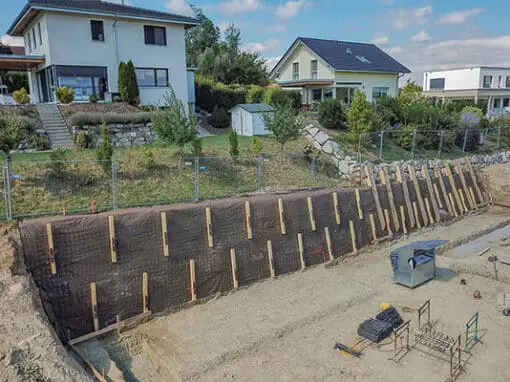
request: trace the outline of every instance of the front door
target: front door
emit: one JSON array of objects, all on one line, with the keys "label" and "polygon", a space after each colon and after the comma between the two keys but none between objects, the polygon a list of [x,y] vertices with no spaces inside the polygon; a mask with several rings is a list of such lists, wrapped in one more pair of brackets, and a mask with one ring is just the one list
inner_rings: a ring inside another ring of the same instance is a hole
[{"label": "front door", "polygon": [[39,93],[40,101],[44,103],[45,103],[49,102],[48,85],[46,76],[46,72],[47,71],[43,70],[37,73],[39,85]]}]

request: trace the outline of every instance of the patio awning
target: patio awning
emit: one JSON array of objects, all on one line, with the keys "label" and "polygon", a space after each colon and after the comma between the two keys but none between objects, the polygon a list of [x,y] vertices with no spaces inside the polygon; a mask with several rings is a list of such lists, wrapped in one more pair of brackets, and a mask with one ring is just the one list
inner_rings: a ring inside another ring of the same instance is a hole
[{"label": "patio awning", "polygon": [[309,79],[307,80],[301,80],[285,81],[277,82],[277,84],[281,87],[297,87],[318,86],[329,86],[333,85],[334,81],[332,80]]},{"label": "patio awning", "polygon": [[45,56],[27,55],[12,55],[0,54],[0,70],[16,71],[20,71],[29,69],[34,68],[40,65],[45,63]]}]

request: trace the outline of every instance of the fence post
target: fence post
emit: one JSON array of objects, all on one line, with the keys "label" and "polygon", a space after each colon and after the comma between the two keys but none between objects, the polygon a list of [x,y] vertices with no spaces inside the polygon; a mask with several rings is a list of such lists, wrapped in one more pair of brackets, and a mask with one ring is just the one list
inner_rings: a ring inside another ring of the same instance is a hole
[{"label": "fence post", "polygon": [[462,151],[465,152],[467,141],[468,129],[465,129],[463,144],[463,148]]},{"label": "fence post", "polygon": [[359,135],[358,144],[358,154],[357,152],[358,159],[358,163],[361,163],[362,162],[361,153],[361,143],[362,135],[364,134],[360,133]]},{"label": "fence post", "polygon": [[3,170],[4,174],[4,190],[5,208],[5,212],[7,222],[12,220],[11,197],[10,186],[10,182],[9,159],[6,157],[4,162],[4,166]]},{"label": "fence post", "polygon": [[415,152],[416,140],[417,130],[413,130],[412,135],[413,133],[412,146],[412,151],[411,153],[413,159],[415,156]]},{"label": "fence post", "polygon": [[199,158],[197,155],[195,158],[195,168],[194,187],[194,200],[196,203],[199,199],[199,177],[200,167]]},{"label": "fence post", "polygon": [[444,135],[444,130],[441,130],[439,134],[440,135],[440,139],[438,153],[439,157],[441,155],[443,143]]},{"label": "fence post", "polygon": [[113,209],[117,209],[118,207],[117,192],[117,169],[116,162],[113,156],[112,155],[111,161],[112,181],[112,195]]},{"label": "fence post", "polygon": [[309,187],[308,188],[310,192],[312,190],[315,177],[316,158],[316,156],[314,155],[312,155],[310,165],[309,183]]},{"label": "fence post", "polygon": [[260,153],[258,154],[257,173],[257,188],[258,192],[262,192],[263,182],[263,160],[264,158],[262,153]]},{"label": "fence post", "polygon": [[379,150],[378,159],[382,160],[383,149],[384,131],[380,131],[380,139]]},{"label": "fence post", "polygon": [[501,126],[499,126],[498,129],[497,145],[497,149],[499,149],[501,144]]}]

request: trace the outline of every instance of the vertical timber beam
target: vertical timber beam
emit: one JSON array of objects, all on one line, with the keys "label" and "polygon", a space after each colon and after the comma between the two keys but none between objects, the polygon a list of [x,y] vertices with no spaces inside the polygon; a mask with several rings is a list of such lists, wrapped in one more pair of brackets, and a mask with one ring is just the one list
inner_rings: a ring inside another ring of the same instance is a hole
[{"label": "vertical timber beam", "polygon": [[459,211],[461,216],[464,212],[464,211],[458,191],[453,175],[448,165],[444,167],[444,171],[447,177],[450,184],[451,189]]},{"label": "vertical timber beam", "polygon": [[286,224],[285,226],[284,212],[283,201],[280,197],[278,200],[278,207],[279,215],[281,230],[281,234],[285,235],[286,233]]},{"label": "vertical timber beam", "polygon": [[[392,216],[394,224],[394,228],[397,233],[400,229],[400,226],[398,214],[396,208],[393,191],[391,182],[389,181],[388,172],[386,168],[382,168],[384,169],[380,171],[380,176],[381,182],[386,188]],[[388,228],[388,232],[390,232],[392,228]],[[388,224],[389,220],[390,219],[386,219]]]},{"label": "vertical timber beam", "polygon": [[420,229],[422,228],[419,216],[419,212],[418,207],[416,201],[413,201],[413,209],[415,217],[417,228]]},{"label": "vertical timber beam", "polygon": [[444,208],[444,206],[442,202],[441,195],[438,188],[436,183],[433,183],[433,186],[436,199],[438,203],[438,207],[442,209]]},{"label": "vertical timber beam", "polygon": [[429,224],[428,218],[426,213],[425,208],[424,202],[419,184],[414,166],[410,165],[408,165],[408,170],[415,189],[415,192],[417,196],[417,198],[419,209],[421,213],[423,220],[425,226]]},{"label": "vertical timber beam", "polygon": [[163,255],[166,257],[170,256],[169,255],[168,235],[167,216],[166,212],[162,212],[161,215],[162,238],[163,240]]},{"label": "vertical timber beam", "polygon": [[369,218],[371,227],[373,242],[373,244],[377,244],[377,230],[374,215],[370,213]]},{"label": "vertical timber beam", "polygon": [[298,247],[300,260],[301,268],[303,271],[306,267],[306,265],[304,255],[304,250],[302,234],[300,233],[297,234],[298,243]]},{"label": "vertical timber beam", "polygon": [[316,224],[314,216],[313,202],[311,197],[307,197],[307,201],[309,217],[310,220],[311,230],[315,232],[316,230]]},{"label": "vertical timber beam", "polygon": [[248,240],[251,240],[253,237],[252,231],[251,214],[251,210],[249,201],[246,201],[245,204],[245,214],[246,228],[247,236]]},{"label": "vertical timber beam", "polygon": [[335,220],[336,224],[339,225],[341,224],[341,217],[339,209],[338,193],[337,192],[333,192],[332,196],[333,198],[333,204]]},{"label": "vertical timber beam", "polygon": [[327,246],[328,254],[330,260],[334,260],[332,248],[331,238],[330,234],[329,227],[326,227],[324,228],[326,241]]},{"label": "vertical timber beam", "polygon": [[236,256],[236,252],[234,248],[233,247],[230,251],[231,264],[232,272],[233,285],[233,289],[236,290],[240,287],[239,286],[237,275],[237,269]]},{"label": "vertical timber beam", "polygon": [[109,226],[110,246],[110,250],[112,264],[117,262],[117,248],[115,232],[115,226],[114,219],[113,215],[108,217],[109,222]]},{"label": "vertical timber beam", "polygon": [[357,245],[356,233],[355,230],[354,223],[351,219],[349,222],[350,235],[353,253],[357,253],[358,252]]},{"label": "vertical timber beam", "polygon": [[469,192],[465,178],[463,169],[461,167],[459,162],[455,160],[454,165],[454,167],[457,174],[458,174],[461,181],[462,189],[464,193],[465,194],[469,205],[469,209],[474,210],[476,207],[476,201],[473,201]]},{"label": "vertical timber beam", "polygon": [[355,195],[358,212],[358,214],[359,220],[363,220],[363,211],[361,205],[360,191],[356,187],[355,191]]},{"label": "vertical timber beam", "polygon": [[470,174],[478,199],[480,202],[480,204],[484,204],[485,202],[483,195],[479,187],[479,186],[476,175],[473,168],[470,158],[466,158],[466,164]]},{"label": "vertical timber beam", "polygon": [[206,229],[207,233],[208,245],[209,249],[214,247],[213,235],[212,230],[212,226],[211,211],[210,207],[206,207],[205,209],[206,223]]},{"label": "vertical timber beam", "polygon": [[46,228],[47,232],[47,236],[49,255],[50,273],[54,276],[57,272],[56,262],[55,257],[55,252],[53,236],[52,228],[51,223],[47,223]]},{"label": "vertical timber beam", "polygon": [[432,214],[430,203],[428,197],[425,197],[424,200],[426,208],[427,214],[428,214],[429,222],[432,224],[434,224],[434,218]]},{"label": "vertical timber beam", "polygon": [[384,215],[382,209],[378,192],[372,171],[370,170],[368,166],[365,166],[365,173],[367,178],[368,184],[371,189],[373,196],[376,208],[376,210],[380,225],[383,230],[385,229],[385,222]]},{"label": "vertical timber beam", "polygon": [[[421,171],[422,175],[426,182],[429,195],[429,197],[435,220],[429,217],[432,222],[434,221],[439,222],[440,220],[440,216],[438,203],[435,196],[433,187],[429,171],[427,166],[423,164]],[[430,205],[429,208],[430,210]]]},{"label": "vertical timber beam", "polygon": [[190,259],[190,282],[191,296],[191,300],[192,302],[197,300],[197,293],[196,278],[196,274],[195,261],[192,259]]},{"label": "vertical timber beam", "polygon": [[274,260],[273,253],[272,244],[271,240],[268,240],[267,243],[268,257],[270,273],[271,278],[275,278],[276,277],[274,265]]},{"label": "vertical timber beam", "polygon": [[148,282],[148,275],[145,271],[142,276],[142,284],[143,304],[143,313],[148,313],[149,311],[149,301]]},{"label": "vertical timber beam", "polygon": [[438,180],[440,187],[442,195],[445,201],[446,207],[450,216],[450,217],[454,217],[455,215],[450,199],[447,192],[442,172],[440,168],[435,168],[435,174]]},{"label": "vertical timber beam", "polygon": [[402,222],[402,226],[403,232],[406,236],[408,232],[406,224],[405,211],[404,207],[402,204],[400,207],[400,213]]},{"label": "vertical timber beam", "polygon": [[396,170],[396,174],[397,182],[401,184],[405,201],[409,216],[410,228],[414,228],[416,224],[415,219],[413,213],[413,208],[411,202],[410,197],[407,180],[406,176],[402,172],[400,166],[397,166]]},{"label": "vertical timber beam", "polygon": [[91,282],[90,287],[91,301],[91,305],[93,321],[94,331],[98,331],[99,329],[98,309],[97,302],[97,295],[96,284]]},{"label": "vertical timber beam", "polygon": [[[391,224],[390,217],[388,209],[384,209],[384,212],[386,223],[388,235],[391,237],[393,237],[393,233],[391,228]],[[397,218],[398,220],[398,216],[397,214]],[[400,224],[399,225],[400,227]]]}]

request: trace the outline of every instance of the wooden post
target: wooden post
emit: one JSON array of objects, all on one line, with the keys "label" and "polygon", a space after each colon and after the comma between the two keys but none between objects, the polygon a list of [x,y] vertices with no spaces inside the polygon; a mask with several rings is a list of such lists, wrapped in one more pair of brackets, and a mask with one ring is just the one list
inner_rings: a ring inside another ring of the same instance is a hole
[{"label": "wooden post", "polygon": [[435,219],[438,223],[440,220],[440,215],[439,210],[438,203],[435,198],[434,194],[434,190],[432,184],[429,171],[427,166],[423,165],[421,170],[423,178],[426,180],[427,187],[429,195],[429,200],[431,204],[429,207],[429,210],[431,206],[434,213],[434,219],[432,218],[430,213],[427,211],[429,214],[429,218],[433,224]]},{"label": "wooden post", "polygon": [[384,216],[380,202],[380,200],[377,188],[375,183],[374,176],[372,172],[367,165],[366,167],[365,165],[365,171],[367,178],[369,187],[371,188],[376,208],[376,210],[380,225],[383,230],[385,229],[385,221]]},{"label": "wooden post", "polygon": [[212,229],[212,226],[211,211],[210,207],[206,207],[205,209],[206,221],[206,226],[208,242],[208,247],[213,249],[214,245]]},{"label": "wooden post", "polygon": [[413,214],[413,210],[410,198],[406,175],[402,173],[401,169],[398,165],[396,169],[396,174],[397,182],[401,184],[403,192],[404,198],[409,215],[410,227],[413,228],[415,227],[415,219]]},{"label": "wooden post", "polygon": [[[392,215],[394,226],[395,231],[398,232],[400,229],[400,225],[397,211],[395,203],[393,191],[391,182],[389,180],[388,173],[385,167],[380,173],[381,182],[386,188],[389,202],[390,206],[390,210]],[[388,232],[390,232],[392,228],[388,228]],[[387,222],[390,220],[386,218]]]},{"label": "wooden post", "polygon": [[416,201],[413,201],[413,209],[417,226],[418,229],[420,229],[422,228],[419,216],[419,213]]},{"label": "wooden post", "polygon": [[417,198],[418,204],[423,220],[425,226],[428,225],[428,218],[426,214],[424,202],[419,184],[419,182],[417,178],[415,169],[413,165],[408,165],[408,170],[412,180]]},{"label": "wooden post", "polygon": [[370,213],[369,218],[372,232],[373,240],[373,244],[377,244],[377,231],[375,221],[375,219],[372,213],[371,215]]},{"label": "wooden post", "polygon": [[278,206],[279,214],[281,229],[281,234],[286,234],[286,227],[284,217],[284,212],[283,201],[280,197],[278,200]]},{"label": "wooden post", "polygon": [[300,233],[297,234],[298,243],[299,255],[300,257],[301,269],[305,269],[306,267],[304,255],[304,250],[302,234]]},{"label": "wooden post", "polygon": [[117,261],[117,249],[115,231],[114,217],[112,216],[108,217],[109,221],[109,225],[110,245],[111,259],[112,263],[116,263]]},{"label": "wooden post", "polygon": [[168,257],[169,255],[168,234],[167,221],[167,216],[166,212],[162,212],[161,215],[162,236],[163,240],[163,253],[165,257]]},{"label": "wooden post", "polygon": [[476,201],[472,200],[468,190],[467,185],[465,178],[463,169],[461,167],[459,162],[455,160],[454,165],[455,169],[461,181],[462,189],[466,195],[467,201],[469,205],[470,208],[467,210],[471,209],[472,210],[476,208]]},{"label": "wooden post", "polygon": [[145,313],[149,312],[149,302],[148,283],[148,276],[147,272],[144,272],[142,276],[142,283],[143,303],[143,313]]},{"label": "wooden post", "polygon": [[441,192],[444,198],[447,210],[451,217],[454,217],[455,215],[452,205],[447,192],[443,177],[442,172],[440,168],[435,168],[435,174],[438,179],[440,186]]},{"label": "wooden post", "polygon": [[456,201],[458,209],[461,215],[464,213],[463,205],[462,204],[454,178],[450,169],[448,165],[444,168],[444,171],[449,181],[455,201]]},{"label": "wooden post", "polygon": [[274,260],[273,253],[272,244],[271,240],[268,240],[267,243],[268,256],[269,262],[269,266],[271,278],[275,278],[276,274],[275,275]]},{"label": "wooden post", "polygon": [[401,205],[400,208],[400,213],[402,222],[402,226],[404,234],[407,235],[408,232],[406,224],[405,214],[405,210],[403,205]]},{"label": "wooden post", "polygon": [[480,200],[480,204],[484,204],[485,203],[483,195],[480,189],[478,184],[476,175],[472,166],[470,158],[466,158],[466,164],[470,174],[473,184],[475,188],[476,194],[478,197],[479,202]]},{"label": "wooden post", "polygon": [[469,210],[466,203],[465,199],[464,194],[461,188],[459,188],[458,191],[459,197],[460,195],[461,202],[465,212],[468,212]]},{"label": "wooden post", "polygon": [[357,253],[357,245],[356,234],[354,226],[354,222],[351,220],[350,219],[349,224],[350,232],[352,248],[353,249],[353,253]]},{"label": "wooden post", "polygon": [[190,259],[190,279],[191,297],[191,301],[196,301],[197,299],[197,295],[196,276],[195,261],[192,259]]},{"label": "wooden post", "polygon": [[475,208],[473,209],[478,209],[478,204],[476,202],[475,193],[474,195],[473,188],[471,187],[469,187],[468,190],[472,200],[473,200],[475,204]]},{"label": "wooden post", "polygon": [[[393,231],[392,233],[390,218],[388,209],[384,209],[384,212],[386,223],[388,235],[391,237],[393,236]],[[400,227],[400,224],[399,225]]]},{"label": "wooden post", "polygon": [[433,187],[436,199],[438,203],[439,208],[443,209],[444,208],[439,191],[439,190],[436,183],[433,183]]},{"label": "wooden post", "polygon": [[340,225],[341,223],[341,218],[339,208],[338,196],[337,192],[333,192],[333,203],[335,219],[337,225]]},{"label": "wooden post", "polygon": [[252,231],[251,214],[251,210],[249,201],[245,201],[245,214],[246,226],[247,236],[248,240],[251,240],[253,237]]},{"label": "wooden post", "polygon": [[309,216],[311,228],[312,231],[316,231],[316,224],[314,216],[313,203],[312,199],[311,197],[307,197],[307,201],[308,207]]},{"label": "wooden post", "polygon": [[332,245],[331,241],[330,232],[328,227],[326,227],[324,228],[326,241],[329,258],[330,260],[334,260],[333,252],[332,249]]},{"label": "wooden post", "polygon": [[235,249],[232,248],[230,251],[231,263],[232,271],[233,287],[234,289],[238,289],[239,287],[237,275],[236,255]]},{"label": "wooden post", "polygon": [[97,297],[96,284],[91,282],[90,286],[91,300],[92,313],[93,321],[94,331],[98,331],[99,329],[98,309],[97,302]]},{"label": "wooden post", "polygon": [[362,220],[363,218],[363,212],[361,206],[361,201],[359,189],[356,188],[355,190],[355,194],[357,206],[359,219]]},{"label": "wooden post", "polygon": [[435,223],[434,217],[432,213],[430,203],[428,197],[424,197],[426,198],[424,199],[426,208],[430,223],[433,224]]},{"label": "wooden post", "polygon": [[57,271],[55,256],[55,252],[53,236],[51,223],[47,223],[46,227],[47,231],[47,239],[48,243],[49,255],[50,271],[52,275],[56,275]]},{"label": "wooden post", "polygon": [[116,316],[116,322],[117,328],[116,326],[117,335],[120,336],[121,332],[120,324],[121,320],[120,321],[120,316],[118,313]]},{"label": "wooden post", "polygon": [[457,212],[454,199],[452,193],[448,193],[448,197],[450,201],[451,206],[452,204],[453,212],[455,217],[457,217],[460,215]]}]

